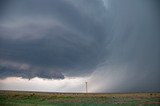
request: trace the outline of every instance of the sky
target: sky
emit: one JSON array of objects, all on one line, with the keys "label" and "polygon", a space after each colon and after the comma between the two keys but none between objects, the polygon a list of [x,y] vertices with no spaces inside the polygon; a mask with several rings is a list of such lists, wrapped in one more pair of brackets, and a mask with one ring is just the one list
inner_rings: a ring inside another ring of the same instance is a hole
[{"label": "sky", "polygon": [[91,92],[160,92],[160,16],[159,12],[160,2],[157,0],[1,0],[0,3],[0,90],[12,90],[58,92],[85,92],[85,82],[88,82],[88,91]]}]

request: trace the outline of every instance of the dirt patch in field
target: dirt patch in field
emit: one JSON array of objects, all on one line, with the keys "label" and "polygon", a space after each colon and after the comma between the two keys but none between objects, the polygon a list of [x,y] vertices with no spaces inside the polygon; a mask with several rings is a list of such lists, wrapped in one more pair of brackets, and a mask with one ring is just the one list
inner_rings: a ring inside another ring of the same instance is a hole
[{"label": "dirt patch in field", "polygon": [[143,104],[149,104],[147,105],[152,104],[160,104],[160,102],[146,102]]}]

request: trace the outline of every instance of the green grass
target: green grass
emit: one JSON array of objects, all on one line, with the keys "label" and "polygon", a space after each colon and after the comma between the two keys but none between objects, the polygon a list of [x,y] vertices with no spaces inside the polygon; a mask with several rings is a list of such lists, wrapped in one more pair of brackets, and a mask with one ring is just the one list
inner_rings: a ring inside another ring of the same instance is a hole
[{"label": "green grass", "polygon": [[26,92],[0,91],[0,106],[160,106],[160,93],[140,93],[122,94],[87,94],[87,95],[82,93],[78,94],[68,93],[58,93],[60,94],[52,93],[44,93]]}]

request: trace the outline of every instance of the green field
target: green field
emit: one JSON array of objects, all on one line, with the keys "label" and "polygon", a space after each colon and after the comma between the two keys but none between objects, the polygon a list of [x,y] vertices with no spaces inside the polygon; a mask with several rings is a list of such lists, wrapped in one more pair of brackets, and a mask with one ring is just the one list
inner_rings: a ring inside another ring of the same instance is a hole
[{"label": "green field", "polygon": [[119,93],[115,94],[99,93],[90,93],[86,94],[82,93],[54,93],[36,92],[28,92],[4,91],[0,91],[0,106],[120,106],[160,106],[160,93],[129,93],[123,94]]}]

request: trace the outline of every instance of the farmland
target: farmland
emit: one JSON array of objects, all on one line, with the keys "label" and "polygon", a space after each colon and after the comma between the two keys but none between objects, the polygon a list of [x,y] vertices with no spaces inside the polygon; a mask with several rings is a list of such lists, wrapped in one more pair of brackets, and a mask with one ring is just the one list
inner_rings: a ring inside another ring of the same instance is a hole
[{"label": "farmland", "polygon": [[120,106],[160,106],[160,93],[114,93],[116,94],[110,93],[87,93],[89,94],[81,93],[58,93],[40,92],[31,92],[5,91],[0,91],[0,106]]}]

